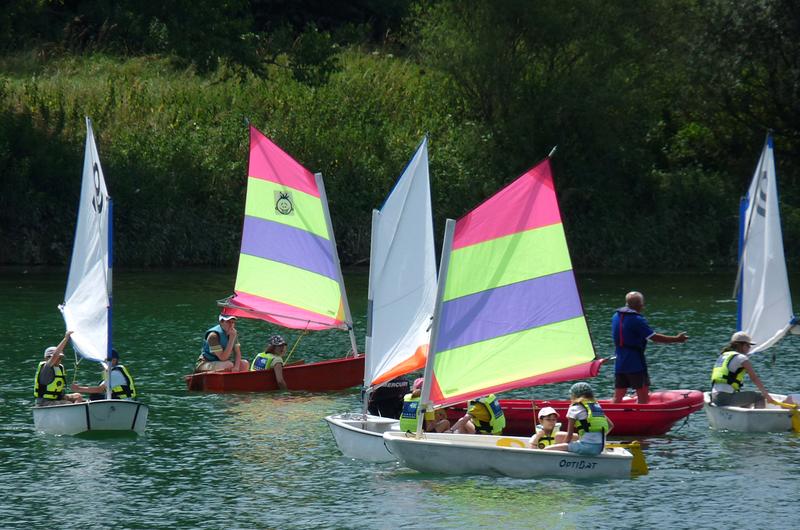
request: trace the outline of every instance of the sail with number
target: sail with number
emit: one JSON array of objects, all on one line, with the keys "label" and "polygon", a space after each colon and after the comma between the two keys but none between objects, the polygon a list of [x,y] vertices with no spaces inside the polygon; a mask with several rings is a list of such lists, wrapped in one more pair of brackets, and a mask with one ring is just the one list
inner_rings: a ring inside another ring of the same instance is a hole
[{"label": "sail with number", "polygon": [[112,269],[111,264],[112,206],[95,142],[91,120],[87,116],[86,121],[87,132],[78,217],[64,302],[59,308],[63,315],[67,330],[73,331],[71,338],[74,347],[82,357],[98,361],[110,359],[111,341],[111,323]]},{"label": "sail with number", "polygon": [[447,222],[430,350],[426,366],[426,377],[421,398],[426,405],[443,406],[488,394],[530,386],[596,376],[601,363],[596,357],[572,267],[548,158],[534,167],[456,222]]},{"label": "sail with number", "polygon": [[373,211],[368,299],[368,325],[366,341],[365,386],[375,386],[424,366],[429,342],[429,331],[436,293],[436,268],[429,178],[427,138],[422,142],[381,209]]},{"label": "sail with number", "polygon": [[288,328],[307,330],[318,330],[334,328],[351,329],[352,325],[330,220],[322,176],[313,174],[255,128],[250,126],[250,143],[249,171],[240,256],[233,296],[224,302],[223,313],[243,317],[260,319]]},{"label": "sail with number", "polygon": [[786,335],[797,322],[793,310],[784,254],[772,136],[768,134],[757,166],[747,193],[740,203],[740,273],[737,279],[738,311],[738,328],[748,333],[756,344],[750,352],[753,353],[767,349]]}]

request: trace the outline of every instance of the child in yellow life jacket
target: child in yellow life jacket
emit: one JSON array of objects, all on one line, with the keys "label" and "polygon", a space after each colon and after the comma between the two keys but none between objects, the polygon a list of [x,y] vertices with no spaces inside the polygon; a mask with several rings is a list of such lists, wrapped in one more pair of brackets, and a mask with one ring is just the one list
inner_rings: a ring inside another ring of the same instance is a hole
[{"label": "child in yellow life jacket", "polygon": [[602,409],[595,399],[591,386],[584,382],[577,382],[570,389],[572,404],[568,410],[567,415],[568,421],[567,440],[572,440],[573,434],[577,432],[579,436],[579,440],[556,444],[544,448],[548,450],[556,450],[567,451],[587,456],[600,454],[604,450],[605,437],[613,428],[613,423],[605,415]]},{"label": "child in yellow life jacket", "polygon": [[[557,443],[563,443],[567,441],[567,433],[560,431],[561,424],[558,422],[559,416],[555,409],[551,407],[544,407],[538,412],[538,417],[540,424],[536,426],[536,433],[531,438],[529,443],[531,448],[537,449],[543,449]],[[573,433],[573,440],[577,440],[578,436]]]}]

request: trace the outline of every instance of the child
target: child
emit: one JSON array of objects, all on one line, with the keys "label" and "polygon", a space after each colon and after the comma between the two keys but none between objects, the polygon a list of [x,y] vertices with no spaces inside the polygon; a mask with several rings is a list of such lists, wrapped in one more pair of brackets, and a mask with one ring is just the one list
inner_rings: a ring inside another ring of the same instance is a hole
[{"label": "child", "polygon": [[[554,444],[567,442],[567,432],[560,432],[560,422],[558,422],[559,417],[555,409],[551,407],[543,407],[539,412],[538,417],[540,424],[536,426],[536,433],[531,438],[529,443],[531,448],[543,449]],[[573,434],[573,439],[577,440],[578,436]]]},{"label": "child", "polygon": [[567,415],[568,421],[567,440],[572,440],[573,433],[577,432],[579,437],[578,441],[571,441],[548,446],[545,450],[554,450],[567,451],[583,455],[598,455],[603,451],[606,436],[613,428],[613,424],[605,415],[600,406],[596,401],[591,386],[583,381],[573,384],[570,390],[572,404],[568,410]]}]

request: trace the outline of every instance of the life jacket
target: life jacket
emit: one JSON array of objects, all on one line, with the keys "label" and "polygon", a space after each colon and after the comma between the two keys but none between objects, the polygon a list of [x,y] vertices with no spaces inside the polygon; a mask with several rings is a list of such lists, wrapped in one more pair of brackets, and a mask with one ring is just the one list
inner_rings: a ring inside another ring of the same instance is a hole
[{"label": "life jacket", "polygon": [[584,407],[587,412],[587,418],[585,419],[576,421],[576,430],[581,438],[586,432],[601,432],[605,435],[609,430],[609,424],[604,412],[600,406],[596,401],[580,401],[579,403]]},{"label": "life jacket", "polygon": [[545,447],[550,446],[555,444],[556,435],[558,432],[557,428],[554,428],[549,435],[545,434],[539,438],[537,447],[540,449],[544,449]]},{"label": "life jacket", "polygon": [[219,338],[219,343],[223,350],[227,347],[228,341],[228,337],[219,324],[208,329],[205,333],[201,353],[204,359],[211,362],[218,361],[222,361],[216,355],[211,352],[208,342],[208,337],[212,332],[217,334]]},{"label": "life jacket", "polygon": [[712,385],[715,383],[731,385],[735,392],[738,392],[744,384],[744,379],[746,372],[744,367],[742,366],[737,370],[732,373],[729,369],[730,362],[738,352],[732,351],[728,351],[722,353],[718,358],[712,371],[711,378]]},{"label": "life jacket", "polygon": [[137,394],[133,379],[127,369],[122,365],[118,365],[112,368],[112,371],[117,370],[123,375],[126,381],[126,385],[119,385],[111,388],[111,395],[112,399],[131,399],[136,398]]},{"label": "life jacket", "polygon": [[488,423],[484,422],[473,417],[472,421],[476,429],[476,432],[497,435],[501,434],[506,424],[506,420],[503,412],[495,395],[491,394],[484,397],[478,398],[475,402],[480,403],[485,406],[489,413],[490,419]]},{"label": "life jacket", "polygon": [[399,427],[402,432],[415,432],[417,428],[417,416],[420,399],[420,396],[414,397],[412,393],[407,393],[403,399],[404,403],[400,417]]},{"label": "life jacket", "polygon": [[255,357],[253,361],[250,366],[250,371],[259,370],[268,370],[272,368],[276,362],[282,363],[283,359],[279,356],[272,354],[273,353],[259,352]]},{"label": "life jacket", "polygon": [[54,371],[54,379],[47,386],[39,384],[39,378],[42,368],[48,361],[42,361],[38,365],[34,381],[34,397],[50,400],[58,400],[63,398],[66,384],[66,372],[62,364],[53,367]]}]

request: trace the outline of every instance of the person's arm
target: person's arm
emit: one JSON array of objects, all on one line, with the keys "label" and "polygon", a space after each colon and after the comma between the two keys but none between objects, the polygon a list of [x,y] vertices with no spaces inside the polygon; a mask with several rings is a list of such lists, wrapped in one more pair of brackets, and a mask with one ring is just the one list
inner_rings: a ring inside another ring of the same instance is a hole
[{"label": "person's arm", "polygon": [[754,370],[751,363],[747,360],[742,363],[742,367],[745,369],[753,383],[757,387],[764,397],[767,402],[774,403],[776,402],[771,396]]},{"label": "person's arm", "polygon": [[[222,361],[228,361],[234,348],[238,346],[237,339],[237,332],[234,327],[228,337],[228,342],[226,348],[222,350],[218,334],[215,332],[211,332],[208,336],[208,340],[209,348],[214,355]],[[237,348],[239,358],[241,355],[240,350]]]},{"label": "person's arm", "polygon": [[283,361],[276,361],[273,368],[275,375],[276,381],[281,390],[287,390],[287,386],[283,377],[283,372],[282,374],[283,366]]},{"label": "person's arm", "polygon": [[541,438],[544,434],[543,430],[540,430],[536,432],[536,434],[531,438],[530,443],[530,447],[534,448],[534,449],[538,448],[538,443]]},{"label": "person's arm", "polygon": [[73,331],[67,331],[64,336],[60,343],[56,346],[56,350],[49,360],[47,362],[51,367],[55,367],[56,361],[58,357],[64,350],[66,346],[69,341],[70,337],[73,333]]},{"label": "person's arm", "polygon": [[568,424],[566,440],[567,442],[572,441],[573,436],[575,429],[575,420],[572,418],[568,418]]},{"label": "person's arm", "polygon": [[71,386],[71,390],[74,392],[89,393],[93,394],[98,393],[105,393],[106,389],[106,384],[104,382],[99,385],[95,386],[83,386],[73,383]]},{"label": "person's arm", "polygon": [[655,333],[648,338],[652,341],[659,343],[685,343],[688,339],[688,335],[684,332],[682,332],[677,335],[673,336],[660,334],[661,333]]}]

